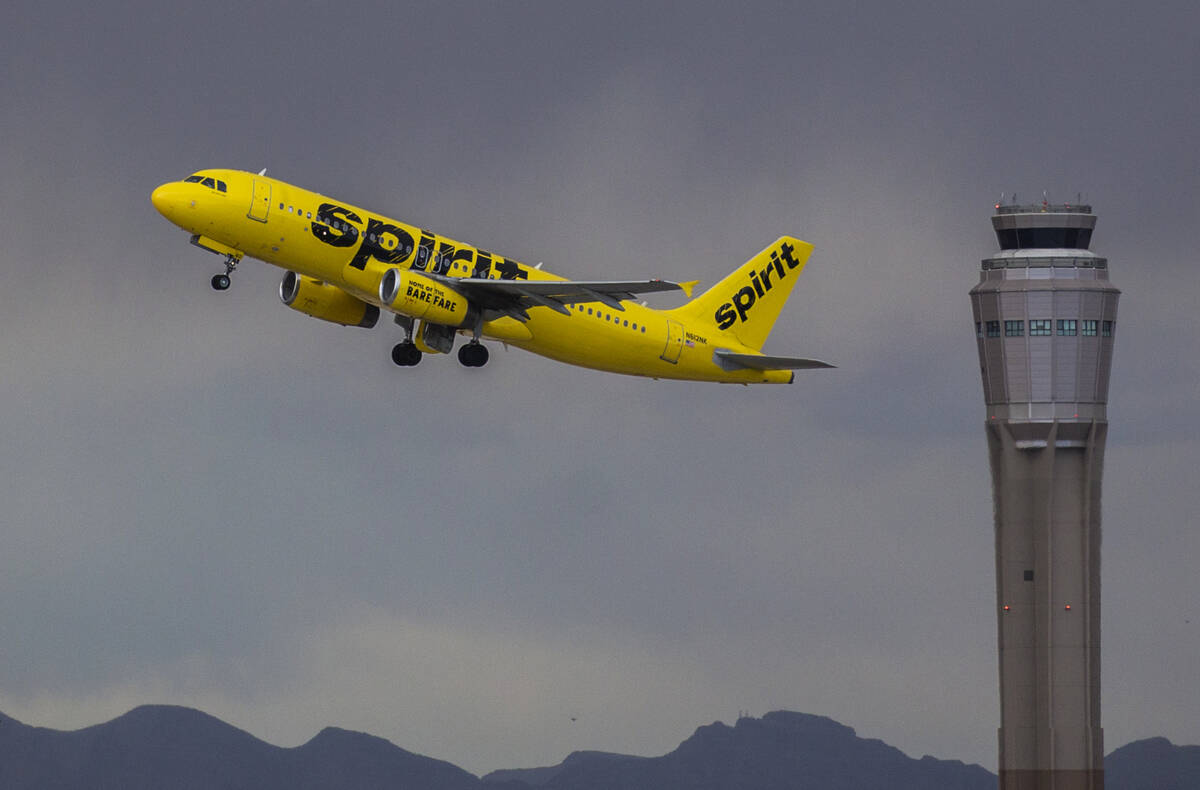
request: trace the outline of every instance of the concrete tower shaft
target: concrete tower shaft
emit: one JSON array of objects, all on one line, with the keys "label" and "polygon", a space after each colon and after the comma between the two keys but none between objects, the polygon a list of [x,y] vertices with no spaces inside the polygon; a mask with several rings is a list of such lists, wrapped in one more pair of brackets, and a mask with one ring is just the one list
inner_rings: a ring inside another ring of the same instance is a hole
[{"label": "concrete tower shaft", "polygon": [[993,481],[1001,712],[999,760],[1001,790],[1100,790],[1103,786],[1103,738],[1100,720],[1100,496],[1107,423],[1106,406],[1119,291],[1108,280],[1107,261],[1087,250],[1096,219],[1088,206],[1042,206],[998,206],[992,221],[1002,251],[983,261],[980,282],[971,291],[986,408],[987,435]]}]

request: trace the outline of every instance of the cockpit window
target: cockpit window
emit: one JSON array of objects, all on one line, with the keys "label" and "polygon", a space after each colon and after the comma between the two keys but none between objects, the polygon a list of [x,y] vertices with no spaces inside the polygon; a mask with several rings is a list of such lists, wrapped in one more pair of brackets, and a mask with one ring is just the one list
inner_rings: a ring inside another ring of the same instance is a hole
[{"label": "cockpit window", "polygon": [[227,187],[226,182],[199,174],[194,174],[182,180],[186,183],[199,183],[210,188],[216,189],[217,191],[227,193]]}]

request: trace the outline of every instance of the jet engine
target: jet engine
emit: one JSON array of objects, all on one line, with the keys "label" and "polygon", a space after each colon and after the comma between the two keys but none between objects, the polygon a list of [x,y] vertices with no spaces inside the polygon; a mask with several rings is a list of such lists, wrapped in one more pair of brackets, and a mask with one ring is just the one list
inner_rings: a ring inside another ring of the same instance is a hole
[{"label": "jet engine", "polygon": [[378,307],[365,303],[335,286],[288,270],[281,282],[279,294],[282,302],[289,307],[316,318],[341,325],[368,328],[374,327],[379,317],[380,311]]},{"label": "jet engine", "polygon": [[401,269],[391,268],[385,272],[380,282],[379,293],[382,302],[398,312],[431,323],[454,327],[460,327],[469,322],[470,305],[467,299],[458,292],[443,284],[421,274]]}]

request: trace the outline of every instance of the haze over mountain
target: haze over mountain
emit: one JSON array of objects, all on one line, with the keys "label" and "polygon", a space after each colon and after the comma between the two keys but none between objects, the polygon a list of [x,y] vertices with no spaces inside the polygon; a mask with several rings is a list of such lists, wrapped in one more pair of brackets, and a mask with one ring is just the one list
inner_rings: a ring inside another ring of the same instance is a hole
[{"label": "haze over mountain", "polygon": [[[859,738],[853,729],[825,717],[781,711],[739,719],[733,727],[718,722],[700,728],[673,751],[660,757],[641,757],[599,752],[575,752],[556,766],[495,771],[479,778],[447,762],[408,752],[384,739],[329,726],[301,747],[276,747],[200,711],[176,706],[143,706],[107,723],[69,732],[29,726],[0,713],[0,786],[8,790],[89,790],[159,788],[246,788],[273,790],[335,787],[350,790],[403,787],[418,790],[610,790],[769,790],[799,787],[844,790],[993,790],[997,777],[980,766],[926,756],[916,760],[879,740]],[[1200,785],[1200,746],[1177,747],[1160,737],[1116,749],[1105,761],[1109,790],[1182,790]]]}]

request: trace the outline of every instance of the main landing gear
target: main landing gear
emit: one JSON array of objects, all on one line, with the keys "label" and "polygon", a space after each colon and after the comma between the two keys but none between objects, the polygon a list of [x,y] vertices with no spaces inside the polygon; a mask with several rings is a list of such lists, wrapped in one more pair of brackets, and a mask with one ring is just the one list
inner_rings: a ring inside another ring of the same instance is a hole
[{"label": "main landing gear", "polygon": [[414,366],[419,363],[422,357],[422,353],[411,340],[406,340],[395,345],[392,350],[392,357],[393,361],[396,365],[404,367],[409,366]]},{"label": "main landing gear", "polygon": [[[413,341],[415,325],[413,318],[400,314],[396,314],[393,321],[405,331],[405,339],[392,348],[392,359],[395,364],[402,367],[415,366],[421,361],[423,354]],[[489,358],[488,349],[479,342],[478,326],[473,338],[458,349],[458,357],[461,364],[466,367],[481,367],[486,364]],[[453,341],[453,330],[446,328],[446,332],[438,332],[435,336],[430,330],[443,328],[425,326],[424,342],[440,351],[449,352]]]},{"label": "main landing gear", "polygon": [[393,318],[395,323],[403,329],[405,336],[403,341],[395,345],[392,350],[392,360],[397,366],[410,367],[419,363],[422,357],[422,352],[413,342],[415,324],[413,318],[400,314],[395,314]]},{"label": "main landing gear", "polygon": [[[469,342],[459,348],[458,357],[461,364],[466,367],[483,367],[489,359],[489,353],[486,347],[477,342]],[[423,354],[412,341],[407,340],[395,345],[392,350],[392,360],[397,366],[408,367],[415,366],[421,361]]]},{"label": "main landing gear", "polygon": [[468,343],[461,346],[458,352],[458,357],[461,364],[466,367],[481,367],[485,365],[489,358],[489,353],[486,347],[479,343],[478,340],[473,340]]},{"label": "main landing gear", "polygon": [[223,291],[229,289],[231,282],[231,275],[236,268],[240,259],[236,256],[230,254],[225,256],[225,266],[226,270],[224,274],[215,274],[211,280],[211,285],[214,290]]}]

